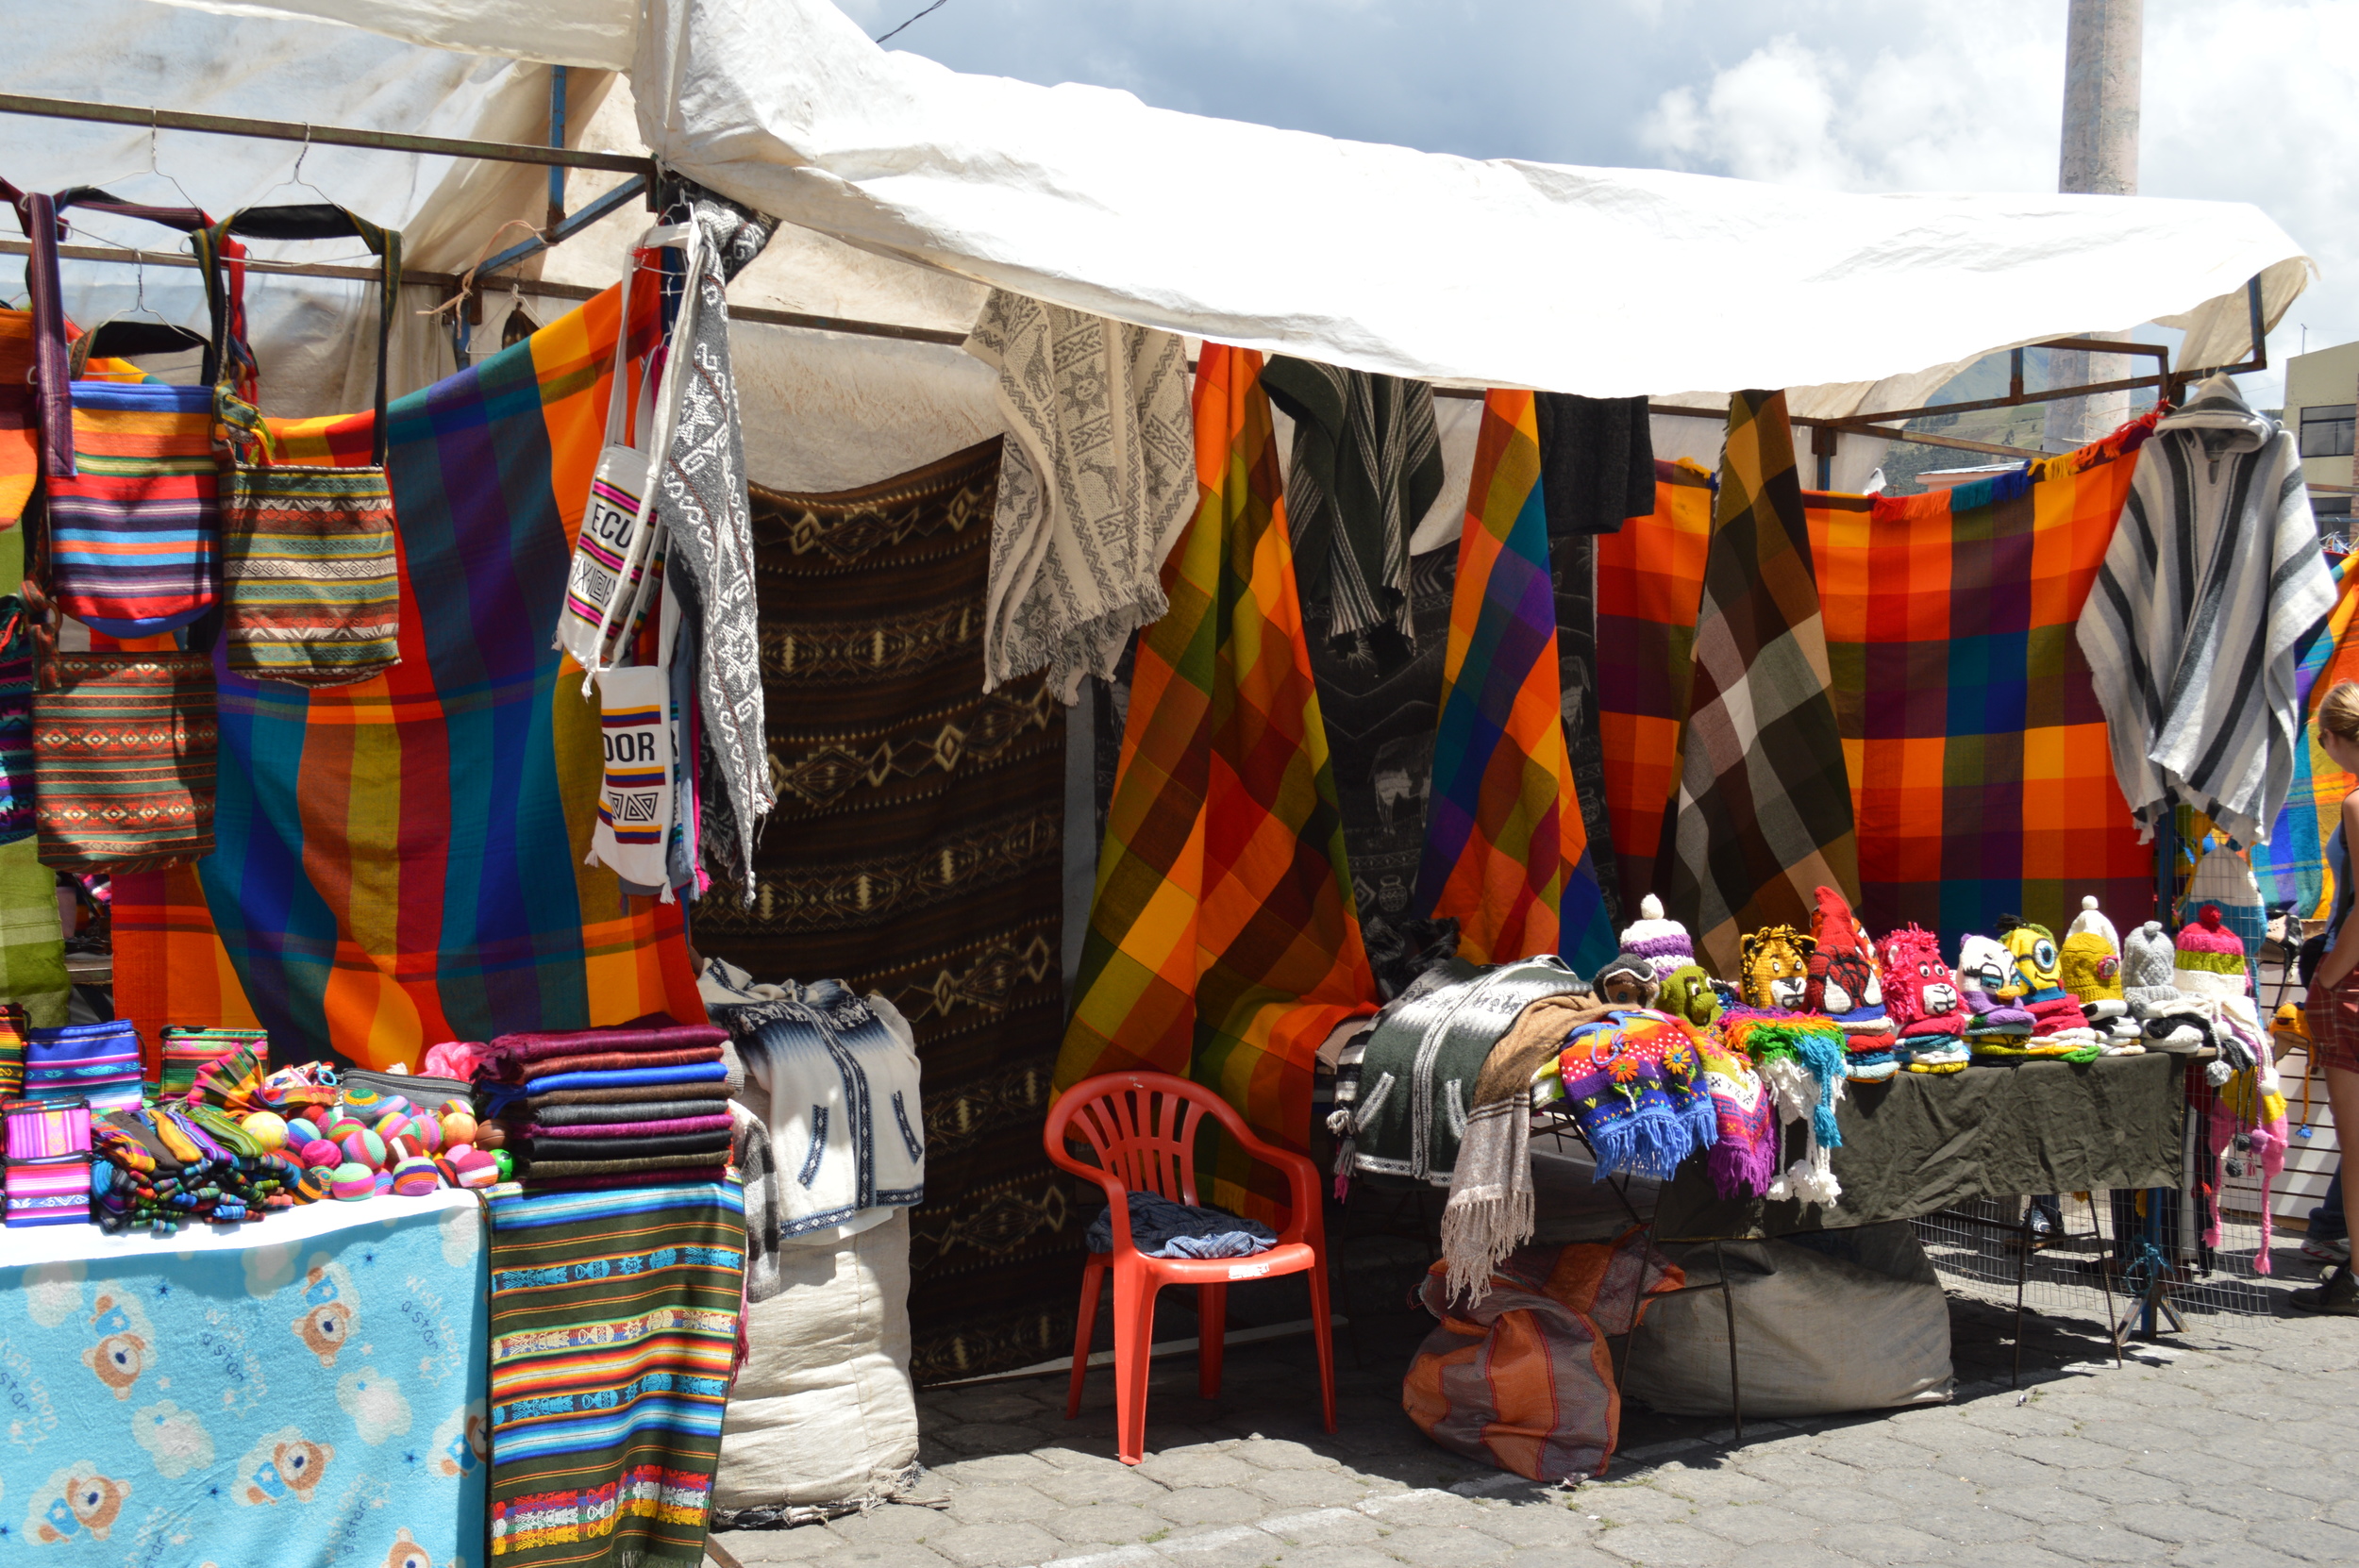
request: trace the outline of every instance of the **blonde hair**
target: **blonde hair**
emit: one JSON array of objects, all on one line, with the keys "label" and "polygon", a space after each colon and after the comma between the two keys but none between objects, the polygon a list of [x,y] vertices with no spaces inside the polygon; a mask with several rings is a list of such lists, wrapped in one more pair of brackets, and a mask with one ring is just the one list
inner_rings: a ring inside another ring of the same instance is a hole
[{"label": "blonde hair", "polygon": [[2332,735],[2347,742],[2359,742],[2359,683],[2345,680],[2338,682],[2328,691],[2318,704],[2316,721],[2321,732]]}]

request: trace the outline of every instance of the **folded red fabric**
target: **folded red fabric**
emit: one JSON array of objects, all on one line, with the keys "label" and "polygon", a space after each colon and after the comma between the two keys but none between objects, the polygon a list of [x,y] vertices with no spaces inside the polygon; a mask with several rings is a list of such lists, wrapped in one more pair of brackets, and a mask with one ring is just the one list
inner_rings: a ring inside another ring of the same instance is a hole
[{"label": "folded red fabric", "polygon": [[708,1024],[626,1026],[575,1031],[510,1034],[498,1037],[483,1049],[488,1059],[497,1062],[537,1060],[541,1059],[622,1051],[635,1053],[718,1045],[728,1038],[727,1030]]}]

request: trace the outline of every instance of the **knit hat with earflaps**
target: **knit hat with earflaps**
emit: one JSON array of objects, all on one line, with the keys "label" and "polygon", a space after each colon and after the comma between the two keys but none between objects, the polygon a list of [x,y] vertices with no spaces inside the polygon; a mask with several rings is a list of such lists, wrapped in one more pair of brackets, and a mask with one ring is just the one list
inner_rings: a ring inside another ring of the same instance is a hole
[{"label": "knit hat with earflaps", "polygon": [[2079,1000],[2092,1018],[2117,1018],[2128,1012],[2121,976],[2122,963],[2117,934],[2098,909],[2095,897],[2083,897],[2082,912],[2072,923],[2059,951],[2062,988]]},{"label": "knit hat with earflaps", "polygon": [[2248,994],[2246,952],[2241,938],[2226,926],[2221,909],[2208,901],[2198,909],[2197,918],[2179,932],[2175,945],[2173,982],[2178,991],[2191,995],[2241,998]]},{"label": "knit hat with earflaps", "polygon": [[1621,953],[1653,959],[1658,976],[1666,976],[1678,966],[1695,961],[1692,935],[1682,924],[1667,919],[1660,899],[1650,892],[1642,897],[1639,918],[1624,929],[1620,938]]},{"label": "knit hat with earflaps", "polygon": [[1889,1037],[1892,1027],[1882,998],[1881,978],[1875,948],[1838,890],[1818,885],[1813,915],[1814,946],[1809,958],[1804,1009],[1834,1018],[1849,1035]]},{"label": "knit hat with earflaps", "polygon": [[1663,988],[1657,962],[1652,959],[1625,950],[1598,970],[1590,981],[1598,999],[1614,1006],[1642,1009],[1654,1009]]},{"label": "knit hat with earflaps", "polygon": [[2174,949],[2159,920],[2150,920],[2132,931],[2124,945],[2122,976],[2124,994],[2133,1013],[2149,1016],[2154,1008],[2179,1000],[2174,978]]}]

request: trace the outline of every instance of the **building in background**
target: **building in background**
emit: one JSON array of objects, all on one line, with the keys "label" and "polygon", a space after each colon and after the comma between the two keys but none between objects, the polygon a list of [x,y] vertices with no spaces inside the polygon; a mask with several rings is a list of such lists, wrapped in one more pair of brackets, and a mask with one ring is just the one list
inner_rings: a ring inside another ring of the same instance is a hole
[{"label": "building in background", "polygon": [[2359,412],[2359,341],[2293,357],[2287,361],[2284,422],[2297,436],[2314,511],[2325,530],[2350,537],[2355,478],[2354,425]]}]

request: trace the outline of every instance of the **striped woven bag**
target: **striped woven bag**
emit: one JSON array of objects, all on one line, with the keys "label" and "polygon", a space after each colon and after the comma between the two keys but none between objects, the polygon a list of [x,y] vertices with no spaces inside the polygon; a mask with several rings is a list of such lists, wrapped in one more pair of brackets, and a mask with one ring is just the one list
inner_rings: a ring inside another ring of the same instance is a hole
[{"label": "striped woven bag", "polygon": [[255,364],[243,337],[225,327],[214,407],[230,436],[235,461],[222,475],[221,503],[226,605],[223,630],[227,668],[236,674],[319,688],[373,678],[398,662],[399,597],[394,508],[387,471],[387,357],[401,273],[399,232],[379,229],[336,206],[247,209],[197,237],[209,289],[220,295],[223,270],[214,264],[230,233],[284,241],[359,237],[381,259],[381,301],[372,460],[368,467],[315,466],[267,463],[271,438],[253,403],[240,394],[237,378]]}]

